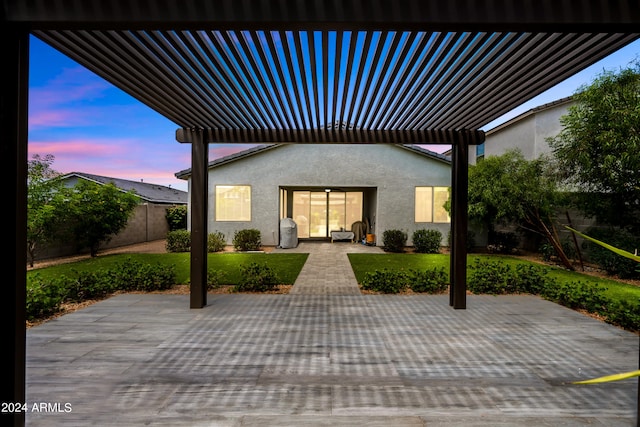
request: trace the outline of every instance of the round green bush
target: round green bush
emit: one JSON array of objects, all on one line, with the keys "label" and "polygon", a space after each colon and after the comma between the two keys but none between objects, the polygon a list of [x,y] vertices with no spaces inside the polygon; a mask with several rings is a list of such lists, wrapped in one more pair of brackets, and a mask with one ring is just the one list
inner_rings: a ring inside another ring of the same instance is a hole
[{"label": "round green bush", "polygon": [[217,231],[208,234],[208,249],[207,249],[209,253],[213,253],[223,251],[226,245],[225,235],[221,232]]},{"label": "round green bush", "polygon": [[385,230],[383,233],[383,247],[384,251],[389,252],[399,253],[404,252],[408,236],[404,231],[392,229],[393,230]]},{"label": "round green bush", "polygon": [[441,243],[442,239],[442,233],[437,230],[420,229],[413,232],[412,239],[413,243],[416,253],[430,253],[434,254],[440,252]]},{"label": "round green bush", "polygon": [[259,250],[261,245],[261,232],[257,229],[243,229],[235,232],[232,243],[236,251],[252,251]]}]

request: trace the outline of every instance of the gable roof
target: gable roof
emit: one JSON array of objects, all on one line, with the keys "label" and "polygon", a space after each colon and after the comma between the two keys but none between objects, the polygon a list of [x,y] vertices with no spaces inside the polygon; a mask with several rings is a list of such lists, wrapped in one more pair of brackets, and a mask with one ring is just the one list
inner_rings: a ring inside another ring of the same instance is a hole
[{"label": "gable roof", "polygon": [[563,105],[571,103],[574,99],[570,96],[568,97],[562,98],[551,102],[534,107],[504,122],[485,132],[487,136],[488,136],[503,129],[512,125],[526,118],[536,114],[540,112],[544,111]]},{"label": "gable roof", "polygon": [[123,179],[78,172],[72,172],[62,176],[63,181],[75,177],[94,182],[101,185],[112,183],[119,189],[123,191],[133,191],[142,199],[147,202],[169,204],[186,204],[188,200],[188,193],[184,191],[176,189],[166,186]]},{"label": "gable roof", "polygon": [[[257,154],[284,146],[289,144],[280,143],[282,144],[266,144],[260,145],[210,161],[208,164],[208,169],[216,168],[222,165],[238,161]],[[416,145],[412,145],[392,144],[396,147],[402,148],[430,159],[451,164],[450,158],[444,155],[432,151]],[[191,176],[191,169],[189,168],[175,173],[176,178],[186,180]]]}]

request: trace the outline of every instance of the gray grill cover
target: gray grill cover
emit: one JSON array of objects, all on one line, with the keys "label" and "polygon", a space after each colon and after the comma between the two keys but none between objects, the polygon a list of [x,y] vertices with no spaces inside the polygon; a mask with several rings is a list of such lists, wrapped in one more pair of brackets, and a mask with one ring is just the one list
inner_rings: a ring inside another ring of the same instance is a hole
[{"label": "gray grill cover", "polygon": [[290,218],[283,218],[280,222],[280,248],[293,248],[297,247],[298,243],[297,224]]}]

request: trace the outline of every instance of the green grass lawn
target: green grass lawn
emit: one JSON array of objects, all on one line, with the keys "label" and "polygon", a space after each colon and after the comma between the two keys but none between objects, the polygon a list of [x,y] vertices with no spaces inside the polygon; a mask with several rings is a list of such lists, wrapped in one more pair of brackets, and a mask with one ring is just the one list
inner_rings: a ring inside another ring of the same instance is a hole
[{"label": "green grass lawn", "polygon": [[[373,254],[358,254],[354,253],[348,255],[357,280],[361,282],[367,272],[385,268],[392,270],[402,270],[407,271],[411,269],[420,270],[442,267],[449,273],[449,256],[442,254],[401,254],[395,253]],[[574,272],[551,266],[546,266],[549,270],[549,277],[566,282],[579,281],[595,283],[607,289],[604,293],[608,298],[619,300],[636,300],[640,298],[640,287],[631,285],[611,279],[601,278],[578,272]],[[507,264],[514,266],[519,263],[533,263],[516,257],[492,255],[469,254],[468,259],[468,265],[472,265],[474,259],[489,260],[500,260]]]},{"label": "green grass lawn", "polygon": [[[73,276],[75,271],[94,271],[98,269],[111,269],[128,258],[143,263],[174,265],[177,284],[188,283],[190,275],[190,253],[166,253],[164,254],[125,254],[105,255],[72,263],[53,266],[28,271],[27,276],[38,274],[44,279],[58,277],[62,275]],[[240,266],[254,262],[267,264],[275,270],[283,284],[293,284],[306,260],[308,255],[296,253],[216,253],[208,255],[208,268],[226,271],[225,279],[231,284],[237,284],[240,278]],[[366,272],[384,268],[395,270],[421,270],[439,267],[443,267],[448,275],[449,267],[449,256],[442,254],[397,254],[393,253],[375,254],[359,254],[353,253],[348,255],[357,280],[361,282]],[[586,281],[598,284],[607,289],[605,294],[612,299],[640,299],[640,287],[605,278],[600,278],[577,272],[573,272],[549,266],[549,276],[560,281]],[[530,263],[529,261],[507,256],[471,254],[468,257],[468,265],[472,264],[474,259],[499,259],[507,264]]]},{"label": "green grass lawn", "polygon": [[[112,269],[129,258],[136,262],[152,264],[174,265],[176,274],[176,284],[188,283],[190,276],[190,253],[167,253],[165,254],[118,254],[101,256],[68,264],[64,264],[27,271],[27,278],[37,273],[44,279],[57,277],[64,275],[72,277],[75,271],[95,271],[101,269]],[[224,270],[226,284],[234,285],[240,281],[240,266],[255,262],[261,264],[265,263],[275,270],[282,284],[293,284],[309,254],[293,253],[289,254],[249,253],[213,253],[208,255],[208,269]]]}]

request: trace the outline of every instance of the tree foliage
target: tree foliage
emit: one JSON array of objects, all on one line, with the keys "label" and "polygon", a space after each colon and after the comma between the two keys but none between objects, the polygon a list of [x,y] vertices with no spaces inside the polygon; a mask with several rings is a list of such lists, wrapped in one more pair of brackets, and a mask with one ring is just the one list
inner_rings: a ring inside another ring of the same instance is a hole
[{"label": "tree foliage", "polygon": [[133,192],[123,192],[111,183],[101,185],[81,179],[74,187],[65,192],[68,200],[68,208],[70,212],[70,230],[79,248],[89,248],[91,256],[96,256],[100,244],[107,242],[116,234],[125,227],[139,199]]},{"label": "tree foliage", "polygon": [[186,205],[178,205],[167,208],[165,216],[170,231],[181,230],[187,230],[187,214],[188,214]]},{"label": "tree foliage", "polygon": [[[640,61],[618,72],[604,71],[590,85],[581,87],[573,97],[574,103],[567,114],[560,119],[563,129],[557,136],[548,139],[566,181],[587,193],[587,197],[577,198],[577,204],[586,215],[597,217],[600,221],[619,226],[634,225],[637,229],[640,224]],[[593,197],[593,193],[598,193],[598,197]]]},{"label": "tree foliage", "polygon": [[63,241],[74,242],[79,249],[88,248],[92,256],[96,256],[100,244],[106,242],[125,227],[139,199],[133,192],[123,192],[112,184],[101,185],[81,179],[73,188],[66,187],[61,179],[61,174],[53,169],[54,156],[49,154],[44,156],[36,155],[28,162],[27,235],[27,245],[30,264],[33,266],[37,249],[47,244]]},{"label": "tree foliage", "polygon": [[519,150],[510,150],[499,156],[489,156],[477,164],[470,166],[469,173],[468,209],[470,219],[481,221],[489,225],[491,231],[496,224],[508,224],[513,223],[543,236],[554,248],[567,268],[574,269],[564,253],[552,220],[561,201],[561,194],[558,190],[557,181],[551,170],[549,160],[542,157],[534,160],[526,160]]},{"label": "tree foliage", "polygon": [[30,266],[32,266],[38,249],[42,246],[54,240],[59,234],[60,226],[65,220],[65,210],[59,208],[60,201],[57,197],[63,184],[59,178],[60,174],[51,167],[55,159],[53,155],[46,155],[42,157],[36,154],[28,161],[27,192],[27,248]]}]

